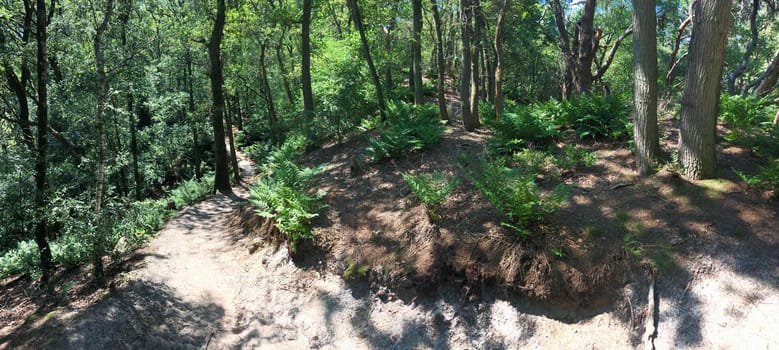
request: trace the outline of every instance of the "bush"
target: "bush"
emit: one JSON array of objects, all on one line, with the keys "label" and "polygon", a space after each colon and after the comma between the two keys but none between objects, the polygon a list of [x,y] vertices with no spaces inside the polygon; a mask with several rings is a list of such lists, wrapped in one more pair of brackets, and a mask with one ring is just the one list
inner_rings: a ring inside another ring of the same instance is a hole
[{"label": "bush", "polygon": [[740,172],[738,172],[739,177],[750,186],[768,190],[775,190],[779,189],[779,159],[771,159],[768,165],[760,168],[759,172],[755,175],[751,175]]},{"label": "bush", "polygon": [[298,165],[305,145],[305,139],[301,137],[291,137],[281,146],[272,151],[262,169],[268,175],[258,182],[251,188],[249,201],[255,208],[255,212],[262,217],[271,218],[275,221],[275,227],[290,239],[291,250],[294,251],[297,241],[302,238],[313,238],[312,233],[308,225],[312,219],[318,216],[318,211],[324,206],[321,202],[324,193],[310,194],[314,176],[322,172],[323,167],[311,168],[305,168]]},{"label": "bush", "polygon": [[0,279],[11,275],[20,274],[28,274],[32,276],[38,276],[40,273],[40,257],[38,251],[38,247],[34,240],[20,241],[16,248],[10,250],[0,258]]},{"label": "bush", "polygon": [[629,138],[632,134],[632,125],[629,119],[630,107],[622,98],[610,95],[606,96],[591,94],[576,97],[562,103],[560,108],[550,103],[545,105],[554,108],[555,113],[562,113],[559,117],[575,129],[576,135],[580,138],[606,138],[615,140]]},{"label": "bush", "polygon": [[174,201],[176,205],[176,208],[178,208],[198,202],[209,196],[213,191],[214,180],[212,176],[206,176],[201,179],[193,179],[185,181],[179,184],[179,186],[172,190],[168,196],[169,200]]},{"label": "bush", "polygon": [[756,128],[770,124],[772,118],[776,110],[772,105],[772,101],[767,98],[760,98],[752,95],[744,96],[737,95],[731,96],[725,94],[721,96],[719,103],[719,116],[721,120],[729,125],[731,129],[727,139],[732,140],[743,137],[754,132]]},{"label": "bush", "polygon": [[530,144],[546,144],[560,136],[559,125],[549,114],[542,110],[531,107],[519,107],[511,111],[507,111],[502,114],[500,119],[488,119],[486,125],[494,131],[494,136],[489,142],[490,152],[501,154],[506,154],[520,150]]},{"label": "bush", "polygon": [[530,236],[530,226],[541,220],[547,215],[555,212],[567,198],[566,187],[558,186],[554,195],[544,198],[540,197],[535,180],[536,174],[519,172],[515,169],[507,168],[502,161],[489,161],[481,160],[468,174],[469,179],[484,195],[495,208],[502,213],[506,220],[500,224],[514,230],[519,235],[525,237]]},{"label": "bush", "polygon": [[565,145],[563,149],[564,155],[561,157],[557,157],[554,161],[557,167],[564,171],[573,171],[578,166],[592,167],[596,163],[598,158],[597,155],[586,150],[569,145]]},{"label": "bush", "polygon": [[431,105],[415,106],[404,102],[390,101],[387,108],[387,121],[379,127],[379,137],[368,137],[369,146],[367,150],[374,161],[380,161],[385,159],[401,157],[411,152],[425,148],[440,142],[440,138],[444,128],[439,118],[436,107]]},{"label": "bush", "polygon": [[458,185],[459,181],[456,177],[448,180],[445,175],[439,171],[434,171],[433,173],[427,174],[403,174],[403,178],[412,190],[416,197],[426,205],[430,216],[433,221],[437,221],[439,217],[437,213],[437,209],[449,193]]}]

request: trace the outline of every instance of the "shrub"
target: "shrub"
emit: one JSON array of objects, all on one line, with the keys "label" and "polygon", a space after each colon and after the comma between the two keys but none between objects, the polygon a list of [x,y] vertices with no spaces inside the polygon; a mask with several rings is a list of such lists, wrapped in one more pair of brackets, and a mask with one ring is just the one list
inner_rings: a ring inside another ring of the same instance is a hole
[{"label": "shrub", "polygon": [[17,274],[28,274],[32,276],[37,276],[40,272],[40,257],[38,251],[38,247],[34,240],[20,241],[16,248],[8,251],[0,258],[0,278]]},{"label": "shrub", "polygon": [[535,182],[536,175],[531,173],[525,173],[506,167],[503,162],[481,160],[468,174],[469,179],[484,195],[495,208],[502,213],[506,220],[500,224],[514,230],[519,235],[525,237],[530,235],[530,225],[541,220],[547,215],[555,212],[567,197],[566,188],[559,185],[554,195],[544,198],[540,195]]},{"label": "shrub", "polygon": [[720,97],[719,106],[719,118],[732,128],[727,138],[731,141],[738,138],[743,137],[753,132],[756,128],[769,124],[775,112],[770,99],[757,97],[752,95],[744,96],[737,95],[731,96],[725,94]]},{"label": "shrub", "polygon": [[556,109],[555,111],[563,115],[559,116],[575,129],[576,135],[580,138],[606,138],[614,140],[628,138],[632,132],[632,125],[629,119],[630,107],[622,98],[610,95],[606,96],[591,94],[581,96],[562,102],[560,111],[551,103],[547,105]]},{"label": "shrub", "polygon": [[569,145],[565,145],[563,149],[564,153],[562,157],[557,157],[554,161],[557,167],[564,171],[573,171],[578,166],[592,167],[597,161],[597,154],[589,152],[586,150]]},{"label": "shrub", "polygon": [[169,200],[174,201],[177,208],[192,204],[202,200],[212,193],[214,180],[212,176],[206,176],[201,179],[193,179],[185,181],[179,184],[179,186],[172,190],[168,196]]},{"label": "shrub", "polygon": [[771,159],[767,165],[760,168],[758,174],[754,175],[745,174],[741,172],[737,172],[740,178],[750,186],[751,186],[767,190],[775,190],[779,189],[779,159]]},{"label": "shrub", "polygon": [[449,193],[458,185],[459,181],[456,177],[448,180],[445,175],[438,170],[428,174],[404,174],[403,178],[412,190],[415,196],[427,206],[428,213],[433,221],[437,221],[439,217],[437,213],[437,209]]},{"label": "shrub", "polygon": [[416,106],[402,102],[392,101],[387,104],[387,121],[379,127],[379,135],[375,137],[369,137],[368,141],[370,145],[367,150],[374,161],[380,161],[385,159],[401,157],[408,153],[425,148],[440,142],[440,138],[444,128],[438,117],[437,109],[431,105]]},{"label": "shrub", "polygon": [[559,125],[556,121],[543,111],[529,107],[519,107],[511,111],[507,111],[502,114],[500,119],[487,119],[486,125],[494,131],[494,135],[489,142],[490,152],[500,154],[508,154],[522,149],[530,144],[546,144],[560,136]]},{"label": "shrub", "polygon": [[260,180],[251,188],[249,201],[255,208],[255,212],[262,217],[271,218],[275,221],[275,227],[290,239],[290,247],[293,252],[297,242],[300,238],[313,238],[312,233],[309,227],[310,220],[318,216],[318,212],[324,205],[320,202],[324,194],[320,192],[314,194],[310,194],[314,176],[322,172],[323,167],[310,168],[298,166],[305,144],[305,139],[299,136],[291,137],[283,144],[272,151],[262,169],[267,176]]}]

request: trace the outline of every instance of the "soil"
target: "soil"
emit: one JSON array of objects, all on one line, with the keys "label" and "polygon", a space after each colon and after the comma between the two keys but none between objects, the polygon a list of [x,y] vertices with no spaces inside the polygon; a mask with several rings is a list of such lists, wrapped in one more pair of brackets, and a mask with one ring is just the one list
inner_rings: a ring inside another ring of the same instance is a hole
[{"label": "soil", "polygon": [[[561,178],[574,188],[569,202],[538,226],[532,238],[521,239],[500,225],[500,214],[464,179],[437,212],[442,219],[432,222],[424,205],[416,202],[401,175],[436,170],[463,177],[462,160],[473,159],[483,153],[487,132],[466,133],[450,127],[439,146],[397,160],[374,164],[366,160],[364,135],[309,153],[307,165],[329,163],[317,189],[326,191],[326,207],[314,223],[315,240],[301,244],[292,255],[285,244],[275,243],[260,234],[268,224],[256,218],[245,204],[246,189],[238,187],[232,196],[218,195],[181,211],[145,249],[110,265],[111,285],[105,290],[90,285],[88,266],[57,273],[54,293],[38,291],[36,284],[22,275],[0,282],[0,349],[209,348],[326,348],[466,349],[541,348],[779,348],[779,253],[779,204],[774,196],[745,186],[732,169],[753,173],[760,162],[747,150],[732,145],[720,148],[721,179],[690,182],[668,167],[649,178],[636,178],[631,154],[622,144],[590,141],[580,145],[600,156],[594,167],[578,168]],[[666,119],[664,149],[671,150],[676,139],[674,122]],[[556,181],[541,177],[541,188],[548,192]],[[251,164],[243,160],[242,165],[250,175]]]}]

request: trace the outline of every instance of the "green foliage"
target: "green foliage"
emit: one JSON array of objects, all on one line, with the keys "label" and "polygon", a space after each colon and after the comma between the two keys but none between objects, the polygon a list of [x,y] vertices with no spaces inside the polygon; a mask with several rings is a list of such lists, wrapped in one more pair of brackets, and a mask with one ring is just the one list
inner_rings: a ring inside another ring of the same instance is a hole
[{"label": "green foliage", "polygon": [[746,174],[742,172],[736,172],[742,180],[750,186],[768,190],[775,190],[779,189],[779,159],[771,159],[767,166],[760,167],[758,174],[754,175]]},{"label": "green foliage", "polygon": [[555,163],[561,170],[572,171],[578,166],[591,167],[597,162],[597,154],[589,152],[585,149],[579,148],[569,145],[565,145],[563,149],[564,155],[555,159]]},{"label": "green foliage", "polygon": [[313,185],[313,178],[323,170],[322,166],[314,168],[300,167],[299,163],[305,144],[305,139],[301,136],[295,136],[289,138],[286,142],[272,151],[262,167],[263,171],[267,176],[260,180],[251,188],[249,201],[255,208],[255,212],[260,216],[274,219],[276,228],[290,239],[290,244],[293,252],[298,240],[313,237],[309,224],[312,219],[318,216],[318,211],[324,206],[321,201],[324,193],[320,192],[310,195],[310,190]]},{"label": "green foliage", "polygon": [[379,135],[375,137],[369,137],[368,141],[370,145],[367,150],[374,162],[392,158],[399,158],[411,152],[429,147],[440,142],[441,135],[445,129],[439,119],[435,106],[430,105],[416,106],[404,102],[392,101],[387,104],[387,122],[379,127]]},{"label": "green foliage", "polygon": [[568,191],[564,186],[558,186],[554,194],[545,198],[540,196],[535,180],[536,174],[525,174],[514,169],[508,168],[500,161],[490,161],[480,160],[468,173],[468,178],[484,195],[495,208],[502,213],[506,220],[502,225],[513,229],[521,236],[526,237],[530,235],[530,226],[557,210],[562,203],[567,199]]},{"label": "green foliage", "polygon": [[34,240],[20,241],[16,248],[10,250],[0,257],[0,278],[21,273],[24,274],[29,274],[35,277],[40,274],[40,257],[38,253],[38,247]]},{"label": "green foliage", "polygon": [[511,159],[513,163],[517,166],[517,170],[525,174],[533,174],[533,175],[541,173],[547,170],[555,162],[555,157],[546,152],[528,149],[522,149],[522,150],[514,153]]},{"label": "green foliage", "polygon": [[[507,110],[503,112],[500,119],[489,118],[485,124],[494,131],[494,135],[489,142],[490,151],[499,154],[507,154],[521,149],[531,144],[546,144],[560,136],[560,126],[554,118],[544,110],[533,107],[525,107],[519,106],[512,110]],[[483,110],[491,111],[489,107],[484,107]]]},{"label": "green foliage", "polygon": [[564,102],[558,112],[563,112],[559,117],[574,128],[577,136],[581,138],[606,138],[616,140],[625,139],[631,136],[633,126],[629,120],[630,106],[620,97],[611,95],[605,96],[590,94],[576,97]]},{"label": "green foliage", "polygon": [[725,94],[720,97],[719,108],[719,118],[730,126],[731,130],[727,138],[731,141],[745,136],[754,132],[756,128],[763,127],[769,124],[776,110],[769,98],[762,98],[752,95],[743,96],[739,95],[731,96]]},{"label": "green foliage", "polygon": [[450,192],[458,185],[459,181],[456,177],[449,179],[438,170],[428,174],[422,173],[416,175],[410,174],[403,174],[403,178],[412,190],[416,197],[421,201],[426,204],[430,216],[433,221],[437,221],[439,217],[437,213],[437,209]]},{"label": "green foliage", "polygon": [[213,177],[207,176],[200,180],[194,179],[185,181],[179,184],[179,186],[172,190],[169,195],[169,199],[175,202],[177,208],[180,208],[186,205],[198,202],[204,199],[213,192]]}]

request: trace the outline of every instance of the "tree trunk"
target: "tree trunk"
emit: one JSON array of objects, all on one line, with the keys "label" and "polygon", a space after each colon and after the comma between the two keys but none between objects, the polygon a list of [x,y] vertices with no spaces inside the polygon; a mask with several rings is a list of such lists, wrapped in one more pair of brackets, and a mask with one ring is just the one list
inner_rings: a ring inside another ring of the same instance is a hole
[{"label": "tree trunk", "polygon": [[769,94],[776,86],[779,79],[779,49],[775,54],[771,62],[763,73],[759,76],[757,80],[751,85],[756,87],[754,91],[757,95],[763,97]]},{"label": "tree trunk", "polygon": [[137,139],[137,122],[135,117],[134,104],[134,96],[131,90],[128,92],[127,101],[128,117],[131,141],[130,139],[130,151],[132,159],[132,166],[134,185],[134,190],[135,200],[140,201],[142,198],[142,181],[140,177],[139,164],[139,155]]},{"label": "tree trunk", "polygon": [[213,107],[211,113],[211,117],[214,136],[215,166],[214,190],[225,193],[231,193],[231,188],[229,178],[227,152],[225,144],[225,133],[223,121],[223,116],[225,105],[223,90],[223,76],[220,49],[225,23],[225,10],[226,12],[225,0],[217,0],[217,12],[216,19],[208,46],[208,53],[210,64],[210,72],[211,90],[213,98]]},{"label": "tree trunk", "polygon": [[224,113],[224,117],[226,129],[225,131],[227,135],[230,151],[230,161],[232,166],[233,174],[234,179],[236,183],[240,183],[241,181],[240,169],[238,163],[236,150],[235,146],[235,142],[232,130],[232,120],[230,112]]},{"label": "tree trunk", "polygon": [[495,32],[494,47],[496,56],[495,79],[495,102],[496,118],[500,118],[503,108],[503,103],[502,80],[503,75],[502,56],[502,43],[503,29],[505,21],[505,14],[510,5],[510,0],[503,0],[498,17]]},{"label": "tree trunk", "polygon": [[[354,23],[358,30],[361,39],[363,55],[367,62],[371,76],[376,92],[377,101],[380,113],[381,122],[386,120],[386,108],[382,88],[378,74],[370,53],[368,42],[366,38],[360,10],[358,5],[357,0],[347,0],[347,3],[351,11]],[[413,0],[417,2],[422,0]]]},{"label": "tree trunk", "polygon": [[98,137],[98,164],[96,174],[96,187],[94,209],[96,216],[97,223],[94,228],[96,232],[93,241],[93,252],[94,278],[98,285],[104,285],[105,281],[103,271],[103,265],[102,260],[104,248],[104,243],[103,220],[101,216],[103,201],[105,182],[105,176],[106,158],[105,153],[106,143],[105,120],[105,110],[107,102],[107,96],[106,75],[105,71],[102,44],[102,39],[104,34],[108,28],[113,9],[113,0],[107,0],[105,12],[102,21],[96,30],[93,45],[94,49],[97,81],[97,110],[96,117]]},{"label": "tree trunk", "polygon": [[729,25],[730,0],[700,0],[694,6],[693,28],[690,43],[686,83],[682,98],[679,148],[680,159],[686,175],[695,179],[709,178],[716,175],[716,125],[720,87],[725,53],[725,47]]},{"label": "tree trunk", "polygon": [[263,92],[268,111],[269,123],[271,130],[272,143],[277,144],[281,143],[282,139],[281,135],[278,135],[278,127],[277,116],[274,102],[268,79],[267,69],[265,60],[266,47],[266,43],[264,42],[259,45],[261,49],[260,54],[261,78],[262,82]]},{"label": "tree trunk", "polygon": [[314,105],[312,89],[312,84],[310,70],[310,56],[311,52],[310,43],[311,6],[311,0],[303,0],[303,7],[301,37],[301,51],[302,61],[301,66],[302,76],[301,80],[303,96],[304,111],[303,111],[306,123],[308,128],[312,127],[314,111]]},{"label": "tree trunk", "polygon": [[460,78],[460,88],[461,110],[463,121],[463,126],[466,131],[474,131],[478,125],[477,121],[478,115],[474,116],[471,112],[471,99],[470,89],[472,76],[471,73],[471,24],[470,7],[471,5],[469,0],[460,0],[460,11],[462,48],[462,70]]},{"label": "tree trunk", "polygon": [[185,54],[186,86],[188,97],[188,121],[189,121],[192,134],[192,149],[193,163],[196,178],[201,179],[203,174],[202,173],[201,164],[202,160],[200,148],[198,124],[194,97],[193,78],[191,53],[187,47]]},{"label": "tree trunk", "polygon": [[36,194],[35,201],[37,222],[35,232],[35,238],[39,251],[42,272],[41,281],[47,286],[52,268],[52,257],[48,239],[48,234],[47,230],[48,224],[47,216],[48,196],[47,169],[47,158],[48,142],[47,138],[48,124],[48,108],[47,85],[48,71],[47,60],[47,28],[46,5],[45,0],[37,0],[37,15],[36,32],[37,54],[37,83],[38,97],[37,120],[37,153],[35,165],[35,172]]},{"label": "tree trunk", "polygon": [[414,98],[414,102],[416,105],[420,105],[424,103],[423,98],[422,75],[421,60],[422,62],[421,49],[422,15],[422,9],[421,0],[412,0],[413,24],[412,47],[412,70]]},{"label": "tree trunk", "polygon": [[760,0],[753,0],[749,19],[750,23],[750,40],[747,45],[740,64],[728,75],[727,84],[728,94],[732,96],[737,94],[736,83],[735,85],[736,80],[744,74],[758,41],[758,30],[756,21],[760,3]]},{"label": "tree trunk", "polygon": [[445,87],[446,71],[443,47],[443,42],[441,26],[441,20],[438,8],[437,0],[431,0],[431,9],[433,14],[436,39],[436,60],[438,72],[437,89],[438,103],[440,118],[447,121],[449,120],[447,110],[445,94]]},{"label": "tree trunk", "polygon": [[592,78],[591,69],[597,46],[597,44],[594,39],[594,16],[596,5],[596,0],[585,0],[584,6],[582,12],[582,16],[578,23],[579,28],[577,37],[578,49],[576,66],[574,68],[577,73],[575,76],[574,85],[577,93],[585,93],[590,91],[592,84]]},{"label": "tree trunk", "polygon": [[471,73],[470,101],[471,107],[471,116],[476,127],[480,126],[479,104],[481,95],[480,90],[481,79],[480,72],[480,60],[482,48],[482,35],[484,24],[484,20],[481,11],[480,0],[471,0],[471,8],[474,21],[474,26],[472,38]]},{"label": "tree trunk", "polygon": [[239,131],[243,131],[243,110],[241,104],[240,93],[236,92],[235,98],[236,118],[236,126]]},{"label": "tree trunk", "polygon": [[659,151],[659,145],[657,119],[657,96],[658,92],[657,79],[657,52],[655,0],[633,1],[633,25],[634,29],[633,46],[634,75],[635,79],[634,90],[634,139],[637,169],[639,175],[647,175],[652,171],[652,167]]},{"label": "tree trunk", "polygon": [[[10,90],[16,97],[19,107],[18,120],[20,128],[22,132],[22,139],[24,143],[28,148],[30,152],[35,152],[35,144],[30,124],[29,107],[27,97],[27,86],[31,74],[28,63],[28,59],[26,55],[22,55],[21,60],[21,77],[18,77],[8,62],[4,62],[3,70],[5,71],[6,79]],[[24,13],[22,33],[22,44],[25,48],[30,40],[32,29],[32,22],[34,11],[33,4],[28,0],[24,0],[23,3],[25,11]]]},{"label": "tree trunk", "polygon": [[293,106],[295,102],[294,96],[291,89],[289,81],[287,77],[287,73],[286,69],[282,55],[281,45],[284,39],[284,35],[282,35],[278,43],[275,47],[276,58],[279,65],[280,72],[287,99],[289,106]]}]

